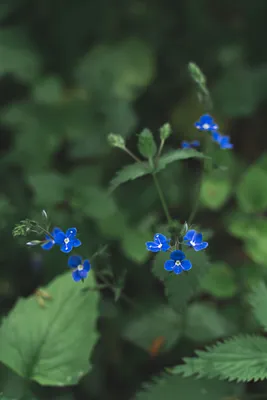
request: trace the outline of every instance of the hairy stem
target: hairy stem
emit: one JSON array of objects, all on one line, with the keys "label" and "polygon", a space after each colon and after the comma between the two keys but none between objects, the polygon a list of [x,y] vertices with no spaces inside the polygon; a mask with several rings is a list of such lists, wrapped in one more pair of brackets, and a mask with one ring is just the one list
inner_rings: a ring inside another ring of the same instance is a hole
[{"label": "hairy stem", "polygon": [[157,177],[156,174],[157,173],[152,173],[153,178],[155,186],[157,190],[165,215],[168,222],[168,224],[170,224],[172,223],[172,219],[169,212],[166,201],[165,199],[161,188]]}]

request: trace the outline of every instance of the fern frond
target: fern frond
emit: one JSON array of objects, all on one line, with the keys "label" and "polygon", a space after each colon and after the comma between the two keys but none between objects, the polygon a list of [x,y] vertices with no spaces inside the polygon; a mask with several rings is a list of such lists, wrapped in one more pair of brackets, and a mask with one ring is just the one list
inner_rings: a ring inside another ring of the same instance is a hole
[{"label": "fern frond", "polygon": [[173,374],[182,374],[184,377],[195,376],[199,378],[217,378],[224,380],[242,382],[257,381],[267,379],[267,338],[254,335],[247,335],[245,336],[239,336],[229,339],[222,343],[218,343],[211,347],[207,347],[205,351],[195,351],[198,357],[186,358],[183,360],[186,364],[175,367],[172,371]]}]

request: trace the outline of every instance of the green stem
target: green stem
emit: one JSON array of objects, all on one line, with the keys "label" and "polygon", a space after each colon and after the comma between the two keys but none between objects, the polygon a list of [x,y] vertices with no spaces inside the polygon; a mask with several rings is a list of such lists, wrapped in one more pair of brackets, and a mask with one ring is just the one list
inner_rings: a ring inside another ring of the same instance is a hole
[{"label": "green stem", "polygon": [[172,219],[169,212],[164,196],[162,191],[157,177],[155,172],[153,173],[152,174],[155,185],[156,188],[161,202],[162,206],[163,209],[168,222],[168,224],[170,224],[172,223]]},{"label": "green stem", "polygon": [[128,149],[129,148],[124,147],[124,149],[122,149],[136,161],[139,163],[141,163],[143,162]]},{"label": "green stem", "polygon": [[162,152],[165,142],[165,140],[161,140],[160,146],[155,160],[155,164],[157,167],[160,157],[160,156]]}]

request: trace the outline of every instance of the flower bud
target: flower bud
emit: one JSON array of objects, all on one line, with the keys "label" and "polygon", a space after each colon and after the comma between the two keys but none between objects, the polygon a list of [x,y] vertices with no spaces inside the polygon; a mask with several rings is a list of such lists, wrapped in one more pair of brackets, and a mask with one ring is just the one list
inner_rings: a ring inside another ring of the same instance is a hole
[{"label": "flower bud", "polygon": [[125,149],[125,141],[123,137],[119,135],[111,133],[108,136],[108,141],[110,145],[110,146],[115,147],[122,148],[120,149]]},{"label": "flower bud", "polygon": [[164,141],[172,134],[172,129],[170,124],[169,123],[165,123],[160,129],[160,138],[163,142]]}]

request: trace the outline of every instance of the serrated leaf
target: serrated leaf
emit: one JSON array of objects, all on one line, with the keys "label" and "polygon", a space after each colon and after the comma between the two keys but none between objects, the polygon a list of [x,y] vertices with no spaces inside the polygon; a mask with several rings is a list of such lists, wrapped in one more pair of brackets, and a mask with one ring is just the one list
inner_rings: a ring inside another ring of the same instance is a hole
[{"label": "serrated leaf", "polygon": [[224,380],[242,382],[265,380],[267,379],[267,339],[256,335],[238,336],[212,346],[206,348],[206,351],[195,351],[197,357],[188,358],[184,358],[184,365],[179,365],[171,371],[175,374],[181,374],[185,377],[196,375],[197,377],[218,378]]},{"label": "serrated leaf", "polygon": [[125,166],[121,170],[117,172],[116,176],[113,179],[110,184],[110,192],[113,192],[116,188],[122,184],[131,180],[134,180],[138,178],[151,173],[152,172],[150,167],[149,167],[148,163],[144,162],[140,163],[137,163]]},{"label": "serrated leaf", "polygon": [[193,149],[186,149],[188,150],[181,149],[177,149],[179,150],[174,150],[167,152],[169,153],[164,154],[160,157],[156,171],[157,172],[158,172],[164,169],[167,165],[176,161],[183,160],[191,158],[207,158],[206,156],[199,152]]},{"label": "serrated leaf", "polygon": [[[82,286],[73,281],[70,273],[65,273],[52,281],[46,289],[53,298],[51,302],[47,302],[45,308],[41,308],[34,297],[19,300],[15,307],[4,320],[0,329],[0,339],[1,345],[0,360],[19,375],[25,378],[36,381],[42,385],[57,386],[63,386],[74,385],[89,371],[90,367],[88,360],[98,337],[96,330],[97,309],[99,296],[98,291],[82,291]],[[95,280],[90,272],[86,281],[88,285],[95,286]]]},{"label": "serrated leaf", "polygon": [[138,149],[140,154],[144,157],[148,159],[153,158],[155,155],[157,151],[157,147],[152,133],[149,129],[145,128],[138,136]]},{"label": "serrated leaf", "polygon": [[227,264],[221,263],[214,263],[205,276],[200,280],[200,285],[203,290],[209,293],[213,296],[217,298],[226,298],[233,297],[236,293],[238,289],[236,280],[235,279],[235,275],[233,271]]},{"label": "serrated leaf", "polygon": [[172,400],[176,399],[191,400],[220,400],[230,398],[234,399],[237,392],[239,393],[241,388],[236,385],[226,382],[215,381],[202,379],[197,380],[190,378],[184,378],[177,376],[172,376],[164,374],[161,378],[154,379],[154,382],[146,384],[143,391],[138,393],[135,399],[138,400]]},{"label": "serrated leaf", "polygon": [[[165,290],[170,303],[175,310],[180,311],[184,308],[189,300],[196,292],[198,288],[200,283],[200,279],[208,272],[210,266],[208,260],[208,258],[205,251],[200,252],[196,252],[192,250],[183,249],[187,259],[191,261],[192,265],[192,269],[188,272],[184,272],[180,275],[176,275],[168,272],[168,276],[164,279]],[[162,264],[162,269],[164,268]]]},{"label": "serrated leaf", "polygon": [[243,212],[259,212],[263,211],[267,209],[267,174],[264,170],[257,166],[251,166],[246,172],[243,176],[237,188],[236,195],[239,206]]},{"label": "serrated leaf", "polygon": [[252,293],[249,297],[248,299],[253,309],[253,313],[257,321],[261,324],[265,331],[267,331],[267,288],[265,283],[261,282],[259,282],[259,284],[255,286]]}]

